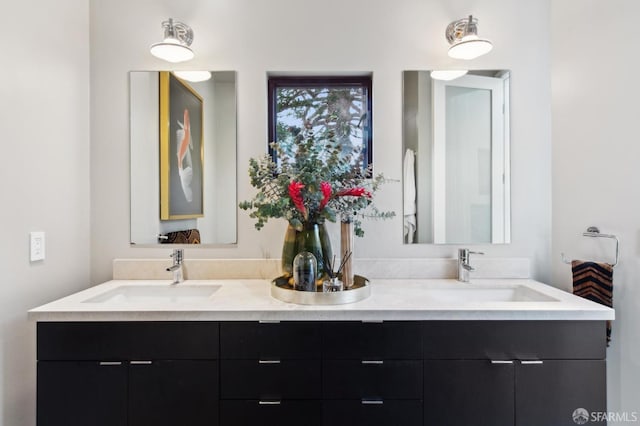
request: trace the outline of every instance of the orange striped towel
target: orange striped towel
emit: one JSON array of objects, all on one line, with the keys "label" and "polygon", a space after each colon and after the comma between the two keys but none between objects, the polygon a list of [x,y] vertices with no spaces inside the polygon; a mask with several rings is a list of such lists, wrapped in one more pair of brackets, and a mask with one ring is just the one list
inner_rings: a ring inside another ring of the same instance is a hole
[{"label": "orange striped towel", "polygon": [[190,229],[188,230],[172,232],[167,233],[165,239],[160,239],[159,242],[165,244],[201,244],[200,234],[198,229]]},{"label": "orange striped towel", "polygon": [[[571,262],[573,278],[573,293],[578,296],[607,306],[612,308],[613,288],[613,267],[609,264],[596,262],[575,260]],[[607,321],[607,347],[611,340],[611,321]]]}]

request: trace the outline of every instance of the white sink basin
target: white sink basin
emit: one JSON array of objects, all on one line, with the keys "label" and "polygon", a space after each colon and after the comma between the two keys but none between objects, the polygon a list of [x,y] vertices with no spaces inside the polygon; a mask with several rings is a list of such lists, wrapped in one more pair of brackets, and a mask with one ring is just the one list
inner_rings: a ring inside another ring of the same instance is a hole
[{"label": "white sink basin", "polygon": [[196,285],[198,286],[178,284],[169,286],[145,285],[122,285],[93,297],[83,301],[83,303],[173,303],[190,303],[206,301],[220,288],[220,285]]},{"label": "white sink basin", "polygon": [[430,298],[438,302],[451,303],[501,302],[558,302],[558,300],[552,297],[532,289],[525,286],[503,287],[482,287],[475,288],[465,287],[443,288],[434,288],[426,290]]}]

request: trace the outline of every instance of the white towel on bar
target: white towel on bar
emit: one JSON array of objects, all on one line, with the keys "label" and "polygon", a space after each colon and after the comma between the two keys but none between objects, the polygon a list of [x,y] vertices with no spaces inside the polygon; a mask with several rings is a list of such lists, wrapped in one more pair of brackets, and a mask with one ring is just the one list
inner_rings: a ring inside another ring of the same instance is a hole
[{"label": "white towel on bar", "polygon": [[413,150],[407,149],[405,153],[404,162],[404,204],[403,208],[404,220],[404,232],[405,242],[410,244],[414,242],[414,237],[416,229],[416,194],[415,171],[415,154]]}]

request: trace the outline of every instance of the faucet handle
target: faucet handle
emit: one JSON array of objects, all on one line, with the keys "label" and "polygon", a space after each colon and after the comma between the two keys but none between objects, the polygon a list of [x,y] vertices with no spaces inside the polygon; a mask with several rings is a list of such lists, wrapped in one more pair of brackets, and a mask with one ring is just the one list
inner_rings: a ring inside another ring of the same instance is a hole
[{"label": "faucet handle", "polygon": [[170,257],[174,258],[174,263],[178,263],[177,264],[181,263],[184,257],[183,254],[183,249],[174,249],[172,254],[170,254]]},{"label": "faucet handle", "polygon": [[484,252],[474,251],[472,251],[466,248],[460,248],[458,251],[460,259],[461,258],[466,258],[471,254],[477,254],[484,255]]}]

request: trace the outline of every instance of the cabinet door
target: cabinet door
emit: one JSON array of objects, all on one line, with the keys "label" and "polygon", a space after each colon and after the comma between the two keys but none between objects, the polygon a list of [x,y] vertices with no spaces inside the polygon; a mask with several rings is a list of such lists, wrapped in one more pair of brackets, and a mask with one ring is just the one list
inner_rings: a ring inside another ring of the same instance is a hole
[{"label": "cabinet door", "polygon": [[[514,420],[514,365],[511,361],[494,363],[488,360],[427,360],[424,365],[424,425],[443,426],[513,426]],[[553,423],[538,423],[537,426],[549,425]]]},{"label": "cabinet door", "polygon": [[218,361],[181,361],[132,361],[129,370],[129,426],[174,426],[178,425],[201,426],[214,426],[218,424]]},{"label": "cabinet door", "polygon": [[37,426],[127,426],[127,367],[123,363],[117,362],[101,363],[97,362],[39,361],[37,365]]},{"label": "cabinet door", "polygon": [[[576,426],[572,415],[576,409],[582,408],[590,412],[606,412],[606,365],[604,360],[546,360],[530,363],[516,362],[516,426],[538,426],[543,425],[566,426]],[[589,425],[606,424],[606,421],[593,421],[589,420]]]}]

